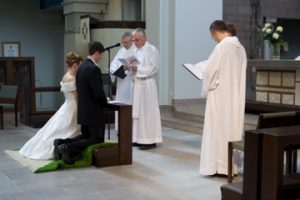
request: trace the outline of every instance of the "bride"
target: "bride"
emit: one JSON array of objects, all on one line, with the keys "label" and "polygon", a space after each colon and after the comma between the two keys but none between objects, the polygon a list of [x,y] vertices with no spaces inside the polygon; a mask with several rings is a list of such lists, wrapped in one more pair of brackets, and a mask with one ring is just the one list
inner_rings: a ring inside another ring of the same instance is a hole
[{"label": "bride", "polygon": [[65,97],[65,101],[59,109],[39,131],[28,141],[24,145],[19,152],[22,156],[33,159],[43,160],[54,159],[54,148],[53,141],[57,138],[72,138],[78,136],[80,133],[80,129],[77,123],[77,99],[75,79],[77,70],[83,59],[82,57],[72,52],[71,52],[66,55],[66,62],[68,69],[66,73],[63,77],[60,83],[61,87],[61,92],[63,92]]}]

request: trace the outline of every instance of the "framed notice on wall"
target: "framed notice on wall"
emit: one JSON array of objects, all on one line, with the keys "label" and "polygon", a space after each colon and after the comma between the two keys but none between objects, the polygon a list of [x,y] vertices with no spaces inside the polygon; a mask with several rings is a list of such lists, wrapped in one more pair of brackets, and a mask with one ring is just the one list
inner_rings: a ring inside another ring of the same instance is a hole
[{"label": "framed notice on wall", "polygon": [[20,42],[2,42],[2,53],[3,57],[19,57],[20,55]]}]

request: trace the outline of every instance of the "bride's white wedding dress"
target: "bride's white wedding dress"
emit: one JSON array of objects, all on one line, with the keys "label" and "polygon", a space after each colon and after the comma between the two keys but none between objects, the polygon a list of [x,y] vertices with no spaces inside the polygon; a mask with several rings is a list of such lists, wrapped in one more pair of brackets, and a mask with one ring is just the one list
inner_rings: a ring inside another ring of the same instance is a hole
[{"label": "bride's white wedding dress", "polygon": [[20,150],[19,152],[22,156],[33,159],[46,160],[55,158],[53,153],[54,149],[53,141],[58,138],[64,139],[67,138],[72,138],[78,136],[80,133],[80,128],[77,122],[77,102],[73,95],[72,91],[76,90],[75,81],[68,83],[60,83],[61,87],[61,91],[63,92],[65,97],[65,101],[59,109],[40,130],[28,141],[25,144]]}]

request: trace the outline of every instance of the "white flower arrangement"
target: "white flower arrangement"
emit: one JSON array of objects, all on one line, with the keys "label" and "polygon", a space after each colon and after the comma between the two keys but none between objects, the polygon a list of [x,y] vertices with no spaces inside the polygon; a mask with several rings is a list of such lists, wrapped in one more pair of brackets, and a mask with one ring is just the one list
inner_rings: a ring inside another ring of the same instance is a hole
[{"label": "white flower arrangement", "polygon": [[263,38],[269,42],[269,45],[278,46],[281,48],[282,47],[284,42],[282,37],[282,33],[284,29],[283,28],[282,26],[274,26],[273,24],[269,23],[265,23],[264,27],[262,28]]}]

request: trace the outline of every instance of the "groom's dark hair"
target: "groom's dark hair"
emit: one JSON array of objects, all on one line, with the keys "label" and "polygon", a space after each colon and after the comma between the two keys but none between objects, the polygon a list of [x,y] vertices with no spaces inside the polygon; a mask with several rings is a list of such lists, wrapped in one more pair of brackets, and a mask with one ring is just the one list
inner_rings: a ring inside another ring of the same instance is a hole
[{"label": "groom's dark hair", "polygon": [[93,42],[91,42],[89,46],[89,55],[93,55],[96,51],[97,52],[101,53],[105,51],[104,47],[103,47],[102,43],[101,43],[97,41]]}]

